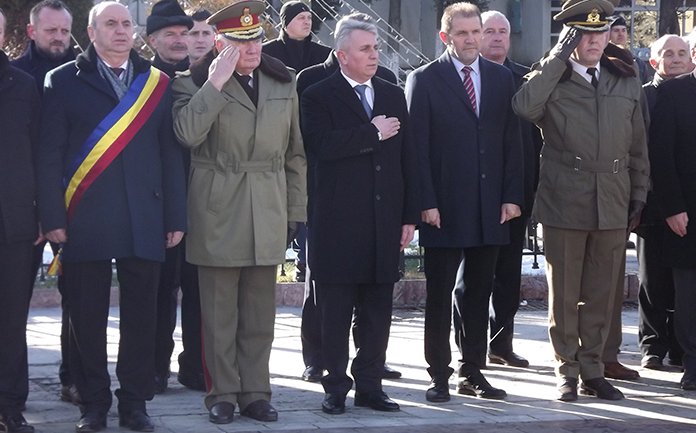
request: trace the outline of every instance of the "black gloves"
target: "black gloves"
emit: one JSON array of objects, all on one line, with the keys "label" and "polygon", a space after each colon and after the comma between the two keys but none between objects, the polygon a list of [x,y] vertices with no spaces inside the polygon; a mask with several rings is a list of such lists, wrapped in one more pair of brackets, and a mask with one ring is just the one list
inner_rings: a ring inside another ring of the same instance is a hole
[{"label": "black gloves", "polygon": [[637,228],[640,223],[641,215],[643,209],[646,203],[636,200],[631,200],[629,204],[628,223],[628,232],[631,232]]},{"label": "black gloves", "polygon": [[564,61],[567,61],[572,53],[578,45],[582,37],[582,32],[573,27],[564,26],[557,43],[551,50],[549,54],[558,58]]},{"label": "black gloves", "polygon": [[290,244],[294,239],[297,233],[298,229],[298,223],[293,221],[288,221],[287,226],[287,240],[286,245],[290,245]]}]

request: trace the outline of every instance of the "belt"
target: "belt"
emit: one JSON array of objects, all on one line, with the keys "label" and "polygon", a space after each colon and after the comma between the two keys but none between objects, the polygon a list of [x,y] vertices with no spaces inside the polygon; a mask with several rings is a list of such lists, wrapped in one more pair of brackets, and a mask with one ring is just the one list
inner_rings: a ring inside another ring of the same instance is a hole
[{"label": "belt", "polygon": [[544,147],[542,154],[542,158],[557,162],[571,168],[575,171],[582,171],[596,173],[611,173],[616,174],[627,169],[627,157],[604,161],[588,160],[569,152],[561,151],[548,147]]},{"label": "belt", "polygon": [[222,161],[215,161],[205,158],[195,156],[191,156],[191,165],[196,168],[225,169],[231,169],[231,171],[235,173],[250,172],[278,172],[282,170],[283,166],[282,158],[276,157],[270,160],[250,161],[245,161],[233,160],[224,162]]}]

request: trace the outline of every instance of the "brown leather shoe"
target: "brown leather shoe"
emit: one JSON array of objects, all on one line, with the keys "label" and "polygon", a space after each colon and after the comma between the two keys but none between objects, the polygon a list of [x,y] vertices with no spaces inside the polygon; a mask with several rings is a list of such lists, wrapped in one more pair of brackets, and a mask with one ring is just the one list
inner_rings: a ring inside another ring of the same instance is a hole
[{"label": "brown leather shoe", "polygon": [[622,380],[637,380],[640,376],[638,371],[630,369],[618,362],[606,362],[604,366],[604,377],[607,378]]}]

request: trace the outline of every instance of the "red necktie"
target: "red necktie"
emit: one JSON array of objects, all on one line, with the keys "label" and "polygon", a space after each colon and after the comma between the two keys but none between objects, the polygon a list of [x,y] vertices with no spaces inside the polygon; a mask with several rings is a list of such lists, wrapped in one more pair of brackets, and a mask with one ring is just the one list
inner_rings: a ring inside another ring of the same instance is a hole
[{"label": "red necktie", "polygon": [[462,70],[464,74],[463,84],[468,95],[473,108],[475,113],[477,109],[477,104],[475,90],[473,81],[471,77],[472,68],[469,66],[464,66]]}]

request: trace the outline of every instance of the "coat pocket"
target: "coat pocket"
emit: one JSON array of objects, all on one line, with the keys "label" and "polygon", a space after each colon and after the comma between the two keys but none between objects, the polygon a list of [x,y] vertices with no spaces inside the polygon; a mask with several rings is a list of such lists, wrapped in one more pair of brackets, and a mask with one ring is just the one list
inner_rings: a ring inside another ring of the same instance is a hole
[{"label": "coat pocket", "polygon": [[226,178],[225,173],[215,170],[214,169],[211,181],[210,195],[209,195],[207,208],[211,213],[216,214],[222,209],[223,205],[223,192],[225,184]]}]

